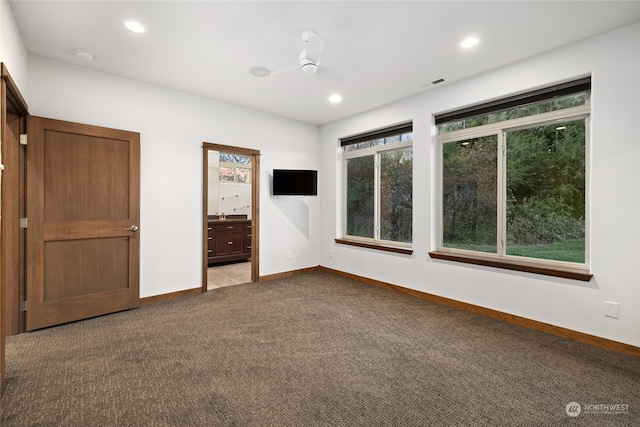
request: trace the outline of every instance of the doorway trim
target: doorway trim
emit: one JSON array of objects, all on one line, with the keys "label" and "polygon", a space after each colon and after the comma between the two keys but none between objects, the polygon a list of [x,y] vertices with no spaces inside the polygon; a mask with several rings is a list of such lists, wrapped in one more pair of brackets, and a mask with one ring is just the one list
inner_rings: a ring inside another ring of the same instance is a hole
[{"label": "doorway trim", "polygon": [[[18,221],[23,212],[22,197],[24,186],[23,172],[24,160],[24,147],[19,144],[19,134],[26,133],[26,119],[28,115],[28,107],[17,86],[4,63],[0,63],[0,122],[1,160],[6,170],[2,172],[0,202],[1,216],[0,239],[0,388],[0,395],[4,386],[5,370],[5,337],[20,332],[24,327],[24,313],[18,312],[18,305],[24,296],[24,232],[18,228]],[[18,129],[8,129],[9,115],[18,116]]]},{"label": "doorway trim", "polygon": [[252,165],[251,172],[251,224],[252,228],[251,237],[251,282],[259,282],[259,195],[260,157],[261,155],[259,150],[245,148],[212,143],[203,142],[203,200],[202,241],[202,292],[207,292],[207,276],[208,262],[207,249],[208,243],[207,238],[208,216],[208,155],[209,151],[215,151],[238,155],[250,156]]}]

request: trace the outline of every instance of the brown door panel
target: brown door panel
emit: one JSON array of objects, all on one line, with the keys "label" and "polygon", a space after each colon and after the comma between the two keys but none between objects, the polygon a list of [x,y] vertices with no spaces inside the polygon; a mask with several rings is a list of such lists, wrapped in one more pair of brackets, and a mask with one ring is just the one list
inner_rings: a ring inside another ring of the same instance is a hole
[{"label": "brown door panel", "polygon": [[130,230],[132,226],[139,226],[139,134],[131,132],[29,116],[28,126],[29,142],[27,160],[27,331],[137,307],[139,302],[139,232]]},{"label": "brown door panel", "polygon": [[241,228],[240,230],[229,232],[230,240],[232,243],[230,246],[231,254],[240,254],[244,251],[243,242],[243,232]]},{"label": "brown door panel", "polygon": [[215,256],[231,255],[230,235],[229,232],[225,230],[225,231],[215,233]]}]

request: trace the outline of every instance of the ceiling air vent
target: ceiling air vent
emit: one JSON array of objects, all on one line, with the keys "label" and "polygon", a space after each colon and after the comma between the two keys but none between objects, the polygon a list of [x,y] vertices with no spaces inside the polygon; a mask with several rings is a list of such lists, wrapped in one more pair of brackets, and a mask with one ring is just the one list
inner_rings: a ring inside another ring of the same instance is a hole
[{"label": "ceiling air vent", "polygon": [[419,86],[420,88],[425,89],[429,88],[433,86],[444,82],[446,80],[442,78],[440,78],[435,80],[434,80],[429,83],[426,83]]}]

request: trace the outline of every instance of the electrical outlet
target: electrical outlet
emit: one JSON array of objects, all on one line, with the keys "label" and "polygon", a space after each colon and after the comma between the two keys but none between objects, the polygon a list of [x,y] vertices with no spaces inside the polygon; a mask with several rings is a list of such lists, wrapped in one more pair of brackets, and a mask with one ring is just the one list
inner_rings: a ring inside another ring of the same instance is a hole
[{"label": "electrical outlet", "polygon": [[291,260],[292,258],[292,253],[293,252],[289,251],[287,253],[287,260]]},{"label": "electrical outlet", "polygon": [[605,301],[605,316],[618,319],[619,317],[619,303]]}]

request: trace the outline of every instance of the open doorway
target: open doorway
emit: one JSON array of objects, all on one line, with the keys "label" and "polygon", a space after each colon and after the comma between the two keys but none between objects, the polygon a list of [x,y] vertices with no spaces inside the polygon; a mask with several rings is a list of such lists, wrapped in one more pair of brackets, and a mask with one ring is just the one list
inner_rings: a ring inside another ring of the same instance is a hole
[{"label": "open doorway", "polygon": [[203,275],[202,292],[216,288],[259,280],[258,220],[259,204],[259,151],[250,149],[209,143],[203,143]]}]

